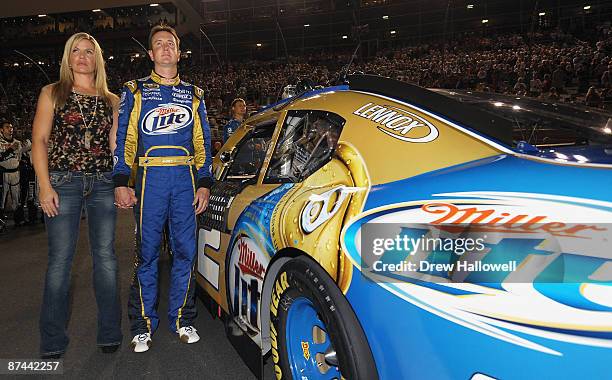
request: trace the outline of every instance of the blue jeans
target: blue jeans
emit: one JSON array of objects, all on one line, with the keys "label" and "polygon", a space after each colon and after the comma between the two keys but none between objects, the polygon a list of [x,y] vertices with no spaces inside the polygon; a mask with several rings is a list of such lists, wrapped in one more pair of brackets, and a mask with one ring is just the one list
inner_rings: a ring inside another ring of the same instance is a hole
[{"label": "blue jeans", "polygon": [[[110,172],[87,174],[76,172],[50,172],[51,184],[59,196],[59,215],[52,218],[45,217],[48,236],[48,262],[42,308],[40,317],[41,355],[59,354],[64,353],[69,341],[66,331],[69,313],[69,293],[72,262],[78,237],[82,210],[84,205],[87,213],[90,247],[93,258],[93,277],[94,289],[98,310],[98,321],[97,342],[98,346],[107,346],[119,344],[122,340],[121,325],[121,311],[118,287],[117,262],[114,250],[114,239],[116,220],[116,209],[114,205],[114,186]],[[78,307],[90,307],[90,305],[78,305]]]}]

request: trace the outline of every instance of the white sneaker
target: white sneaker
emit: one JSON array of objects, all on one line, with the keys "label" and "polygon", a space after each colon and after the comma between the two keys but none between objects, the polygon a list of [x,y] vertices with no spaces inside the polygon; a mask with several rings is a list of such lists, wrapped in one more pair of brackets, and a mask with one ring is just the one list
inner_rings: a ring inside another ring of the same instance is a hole
[{"label": "white sneaker", "polygon": [[135,335],[131,343],[134,352],[139,353],[148,351],[152,343],[151,337],[151,333],[145,333],[141,334]]},{"label": "white sneaker", "polygon": [[199,335],[197,334],[197,330],[192,326],[188,326],[186,327],[182,327],[176,332],[179,334],[179,338],[182,342],[187,343],[189,344],[198,342],[200,339]]}]

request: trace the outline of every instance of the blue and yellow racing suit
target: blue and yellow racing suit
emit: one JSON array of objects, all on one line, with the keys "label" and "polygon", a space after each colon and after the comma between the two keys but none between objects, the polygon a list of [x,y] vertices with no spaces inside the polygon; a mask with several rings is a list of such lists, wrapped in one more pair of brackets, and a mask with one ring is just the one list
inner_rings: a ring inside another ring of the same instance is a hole
[{"label": "blue and yellow racing suit", "polygon": [[223,143],[225,143],[229,138],[238,128],[241,124],[241,122],[235,119],[232,119],[224,126],[223,131]]},{"label": "blue and yellow racing suit", "polygon": [[135,268],[128,307],[133,335],[156,331],[159,321],[156,309],[158,286],[158,262],[163,230],[168,225],[170,247],[173,254],[173,262],[171,270],[168,313],[171,331],[177,331],[180,327],[191,326],[196,314],[194,293],[195,289],[196,229],[196,216],[193,204],[196,188],[203,187],[209,188],[212,184],[211,164],[210,133],[202,89],[181,81],[177,76],[172,85],[164,85],[160,76],[153,71],[150,76],[126,83],[122,91],[117,136],[117,147],[114,153],[115,162],[113,176],[116,187],[127,186],[132,168],[136,168],[135,186],[138,202],[134,209],[137,227]]}]

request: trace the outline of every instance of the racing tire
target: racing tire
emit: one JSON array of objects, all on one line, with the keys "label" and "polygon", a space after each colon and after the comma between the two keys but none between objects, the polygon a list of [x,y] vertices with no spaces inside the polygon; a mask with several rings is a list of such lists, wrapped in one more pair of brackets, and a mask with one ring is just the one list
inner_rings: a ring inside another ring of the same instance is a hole
[{"label": "racing tire", "polygon": [[[370,348],[362,328],[347,300],[329,274],[310,258],[301,256],[284,263],[274,281],[270,309],[270,333],[274,371],[277,379],[329,379],[374,380],[379,378]],[[326,352],[332,360],[326,360]]]}]

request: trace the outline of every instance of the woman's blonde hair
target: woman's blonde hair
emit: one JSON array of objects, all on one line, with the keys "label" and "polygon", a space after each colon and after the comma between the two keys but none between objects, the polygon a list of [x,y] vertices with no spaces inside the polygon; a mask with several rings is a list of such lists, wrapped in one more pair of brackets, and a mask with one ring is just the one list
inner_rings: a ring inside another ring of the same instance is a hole
[{"label": "woman's blonde hair", "polygon": [[108,89],[105,67],[105,62],[102,54],[102,50],[95,38],[87,33],[80,32],[71,36],[67,41],[65,45],[60,68],[60,79],[53,84],[52,97],[53,101],[56,108],[60,108],[64,106],[72,90],[74,82],[74,77],[69,59],[73,48],[77,44],[82,40],[89,40],[94,46],[94,54],[95,68],[94,75],[95,87],[99,96],[106,102],[109,107],[113,108],[112,94]]}]

